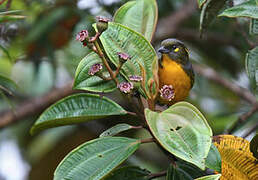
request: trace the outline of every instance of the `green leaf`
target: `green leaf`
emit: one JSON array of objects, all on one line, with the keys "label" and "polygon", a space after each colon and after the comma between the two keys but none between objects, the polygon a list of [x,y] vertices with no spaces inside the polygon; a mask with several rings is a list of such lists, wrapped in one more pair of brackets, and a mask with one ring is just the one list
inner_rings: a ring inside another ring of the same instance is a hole
[{"label": "green leaf", "polygon": [[250,25],[249,32],[251,35],[257,35],[258,33],[258,19],[251,19]]},{"label": "green leaf", "polygon": [[171,164],[168,169],[167,172],[166,180],[193,180],[193,178],[187,173],[181,169],[177,167],[176,167],[172,164]]},{"label": "green leaf", "polygon": [[98,180],[104,177],[124,161],[132,154],[138,149],[140,142],[139,140],[122,137],[106,137],[104,138],[100,138],[92,140],[81,145],[72,151],[64,158],[55,171],[54,176],[54,180],[68,179],[75,180],[84,180],[88,179],[93,180]]},{"label": "green leaf", "polygon": [[139,0],[135,1],[130,1],[125,4],[118,9],[114,16],[114,22],[116,22],[124,25],[142,34],[147,40],[151,41],[152,38],[155,31],[156,26],[157,22],[157,17],[158,17],[156,0]]},{"label": "green leaf", "polygon": [[205,171],[204,171],[192,164],[181,160],[179,159],[180,160],[176,161],[176,165],[181,169],[187,173],[193,178],[197,178],[203,176],[207,175],[206,174]]},{"label": "green leaf", "polygon": [[84,122],[92,120],[101,118],[112,115],[123,115],[127,112],[120,106],[108,98],[97,95],[82,93],[81,94],[77,94],[69,96],[59,101],[44,111],[38,119],[31,129],[31,134],[33,134],[47,128],[51,128],[53,127],[71,124]]},{"label": "green leaf", "polygon": [[203,34],[208,27],[213,21],[217,16],[219,13],[219,12],[224,6],[226,2],[226,0],[218,0],[220,1],[214,0],[207,0],[207,2],[203,5],[200,17],[200,31],[201,35]]},{"label": "green leaf", "polygon": [[[92,65],[98,63],[102,64],[102,60],[100,58],[96,53],[92,52],[93,53],[89,53],[86,57],[82,59],[77,68],[74,83],[74,89],[87,90],[87,91],[98,92],[110,92],[116,90],[117,88],[116,84],[112,80],[106,81],[103,80],[99,77],[95,75],[93,76],[89,75],[88,73]],[[103,70],[102,68],[103,75],[104,75],[108,77],[109,75],[108,71],[106,69],[103,64]],[[125,81],[123,77],[119,75],[118,78],[119,81]]]},{"label": "green leaf", "polygon": [[110,173],[105,179],[106,180],[146,180],[148,179],[148,175],[150,175],[150,172],[144,169],[139,168],[141,167],[131,166],[127,166],[125,167],[119,168]]},{"label": "green leaf", "polygon": [[219,16],[225,16],[234,18],[235,17],[248,17],[257,19],[258,17],[258,6],[255,1],[256,0],[248,0],[250,1],[245,1],[244,3],[234,6],[223,11]]},{"label": "green leaf", "polygon": [[206,166],[207,167],[214,170],[218,172],[221,172],[221,159],[220,154],[217,148],[212,144],[206,160],[205,162]]},{"label": "green leaf", "polygon": [[255,48],[249,51],[248,52],[246,55],[245,64],[246,62],[246,69],[248,76],[250,80],[250,82],[255,91],[255,93],[258,93],[258,79],[256,77],[256,73],[258,73],[258,60],[257,62],[258,56],[258,47],[255,47]]},{"label": "green leaf", "polygon": [[17,91],[18,89],[18,87],[15,82],[8,78],[4,76],[0,75],[0,89],[4,90],[6,92],[11,95]]},{"label": "green leaf", "polygon": [[113,136],[118,134],[119,133],[133,128],[134,127],[128,124],[122,123],[120,124],[118,124],[108,129],[101,134],[100,135],[99,137]]},{"label": "green leaf", "polygon": [[196,180],[219,180],[219,179],[221,175],[222,174],[217,174],[215,175],[211,175],[205,176],[195,179]]},{"label": "green leaf", "polygon": [[148,81],[153,78],[153,74],[152,69],[157,63],[158,58],[153,48],[148,40],[147,40],[140,34],[127,27],[117,23],[109,22],[108,29],[101,34],[100,39],[109,58],[117,67],[119,63],[119,59],[117,53],[119,52],[128,53],[132,58],[123,64],[121,73],[127,78],[131,75],[137,75],[141,76],[141,70],[140,65],[145,69],[146,75],[146,80],[145,85],[148,92]]},{"label": "green leaf", "polygon": [[200,9],[207,0],[197,0],[197,2]]},{"label": "green leaf", "polygon": [[205,166],[205,158],[207,157],[211,144],[212,131],[203,115],[202,115],[198,109],[189,103],[185,102],[180,102],[173,105],[166,110],[161,113],[155,112],[148,109],[145,110],[145,116],[149,127],[151,131],[155,137],[159,142],[161,146],[174,155],[186,161],[191,163],[204,170]]},{"label": "green leaf", "polygon": [[256,134],[252,139],[250,143],[250,150],[253,154],[253,155],[257,160],[258,158],[258,134]]}]

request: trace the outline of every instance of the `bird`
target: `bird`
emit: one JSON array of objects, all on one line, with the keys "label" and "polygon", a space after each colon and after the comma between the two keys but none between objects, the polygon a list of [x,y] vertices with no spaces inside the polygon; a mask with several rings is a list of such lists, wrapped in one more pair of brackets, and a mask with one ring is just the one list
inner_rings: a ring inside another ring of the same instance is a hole
[{"label": "bird", "polygon": [[[162,54],[158,61],[159,66],[158,67],[159,86],[160,90],[160,95],[157,101],[161,104],[165,104],[169,106],[177,102],[182,101],[189,95],[189,92],[192,88],[194,84],[194,73],[192,65],[189,59],[189,51],[186,47],[182,41],[173,38],[169,38],[162,41],[158,52]],[[165,89],[168,88],[168,91]],[[173,93],[173,96],[170,94]]]}]

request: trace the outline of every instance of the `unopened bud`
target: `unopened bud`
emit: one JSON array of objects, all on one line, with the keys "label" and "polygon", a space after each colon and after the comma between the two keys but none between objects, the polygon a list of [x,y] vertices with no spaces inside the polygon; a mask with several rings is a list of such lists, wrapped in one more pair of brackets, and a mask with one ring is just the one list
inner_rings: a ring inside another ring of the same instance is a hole
[{"label": "unopened bud", "polygon": [[108,25],[109,19],[104,17],[97,16],[96,18],[97,20],[96,26],[98,31],[100,34],[105,31],[108,27]]},{"label": "unopened bud", "polygon": [[126,53],[118,52],[117,54],[119,58],[119,61],[122,63],[124,63],[128,60],[132,58]]}]

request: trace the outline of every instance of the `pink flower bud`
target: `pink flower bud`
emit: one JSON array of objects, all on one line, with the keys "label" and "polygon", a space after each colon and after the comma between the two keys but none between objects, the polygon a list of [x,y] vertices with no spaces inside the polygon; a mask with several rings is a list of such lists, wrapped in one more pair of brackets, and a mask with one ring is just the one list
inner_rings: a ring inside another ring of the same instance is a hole
[{"label": "pink flower bud", "polygon": [[174,98],[175,94],[175,93],[174,89],[172,85],[164,85],[160,90],[160,96],[164,99],[170,101]]},{"label": "pink flower bud", "polygon": [[89,75],[93,75],[97,73],[98,72],[103,68],[101,64],[97,63],[93,65],[92,65],[88,73]]},{"label": "pink flower bud", "polygon": [[117,54],[119,58],[120,61],[124,62],[132,58],[126,53],[120,52],[117,53]]},{"label": "pink flower bud", "polygon": [[84,42],[82,41],[86,40],[86,38],[90,37],[88,35],[88,31],[87,30],[83,30],[79,32],[76,36],[76,40],[79,41]]}]

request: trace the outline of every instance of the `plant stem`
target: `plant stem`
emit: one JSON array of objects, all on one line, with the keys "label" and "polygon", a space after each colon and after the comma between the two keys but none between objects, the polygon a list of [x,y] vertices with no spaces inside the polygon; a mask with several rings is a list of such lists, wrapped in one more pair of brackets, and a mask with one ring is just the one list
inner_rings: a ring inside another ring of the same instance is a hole
[{"label": "plant stem", "polygon": [[155,139],[153,138],[147,138],[145,139],[141,139],[141,143],[143,144],[144,143],[148,143],[155,142]]},{"label": "plant stem", "polygon": [[243,138],[246,138],[247,137],[252,133],[257,130],[258,126],[258,124],[257,124],[253,126],[248,132],[243,135]]},{"label": "plant stem", "polygon": [[114,74],[114,78],[115,76],[116,78],[119,73],[123,64],[124,63],[119,63],[119,64]]},{"label": "plant stem", "polygon": [[99,32],[96,32],[95,36],[90,39],[89,42],[94,42],[99,38],[100,34]]},{"label": "plant stem", "polygon": [[154,111],[155,109],[155,105],[152,99],[148,99],[148,106],[150,110]]},{"label": "plant stem", "polygon": [[135,116],[136,116],[138,115],[134,112],[127,111],[127,114]]},{"label": "plant stem", "polygon": [[94,43],[95,47],[96,47],[97,53],[102,60],[103,63],[107,69],[109,73],[111,78],[113,79],[117,86],[119,83],[119,82],[117,78],[115,77],[113,72],[106,59],[103,52],[102,51],[97,41],[92,42]]},{"label": "plant stem", "polygon": [[164,176],[166,176],[167,172],[166,170],[164,171],[162,171],[157,173],[153,173],[148,176],[148,179],[152,179]]},{"label": "plant stem", "polygon": [[237,122],[234,123],[234,124],[228,131],[229,134],[232,134],[240,124],[244,122],[250,118],[248,117],[250,117],[257,112],[258,112],[258,105],[256,104],[255,104],[250,111],[247,112],[242,115],[238,118]]}]

